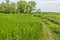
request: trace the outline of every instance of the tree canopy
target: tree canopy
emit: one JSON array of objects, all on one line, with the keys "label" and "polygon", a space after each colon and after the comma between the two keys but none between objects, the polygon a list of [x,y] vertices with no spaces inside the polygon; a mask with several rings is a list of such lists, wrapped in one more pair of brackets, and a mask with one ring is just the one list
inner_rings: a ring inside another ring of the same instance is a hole
[{"label": "tree canopy", "polygon": [[7,3],[2,2],[0,5],[0,12],[9,13],[18,13],[16,12],[23,13],[30,13],[35,9],[36,3],[35,1],[31,1],[27,2],[23,0],[18,1],[17,4],[13,2],[8,1],[10,0],[5,0],[6,2]]}]

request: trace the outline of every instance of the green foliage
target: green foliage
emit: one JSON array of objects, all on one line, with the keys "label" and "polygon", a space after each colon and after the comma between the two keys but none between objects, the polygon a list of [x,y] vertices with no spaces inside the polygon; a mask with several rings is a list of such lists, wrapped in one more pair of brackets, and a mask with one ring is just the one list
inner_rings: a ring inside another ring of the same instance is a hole
[{"label": "green foliage", "polygon": [[[60,14],[45,14],[39,13],[41,14],[37,13],[39,14],[32,14],[34,15],[28,14],[23,14],[25,13],[21,14],[4,14],[0,13],[0,40],[46,40],[46,35],[47,35],[45,31],[43,29],[45,24],[47,28],[48,27],[50,29],[52,36],[53,39],[56,40],[60,40],[60,24],[59,26],[60,22]],[[41,24],[46,23],[43,25]],[[14,4],[13,2],[12,4]],[[44,15],[44,16],[43,17],[43,15]],[[50,20],[47,20],[48,19]],[[56,22],[56,23],[55,24],[55,22]],[[56,24],[57,23],[59,24]]]},{"label": "green foliage", "polygon": [[45,23],[47,25],[45,26],[49,28],[51,32],[50,33],[52,34],[52,38],[55,40],[60,40],[60,13],[46,12],[48,13],[41,13],[37,15],[37,14],[33,16],[38,17],[40,17],[42,19],[43,23]]},{"label": "green foliage", "polygon": [[[49,28],[51,31],[54,40],[60,40],[60,25],[59,25],[60,24],[60,14],[56,14],[56,13],[55,14],[45,14],[45,16],[44,16],[45,18],[44,18],[48,24],[47,24]],[[46,20],[46,19],[49,19],[49,20]],[[52,20],[52,21],[49,21],[49,20]],[[54,21],[54,22],[53,22]],[[57,23],[57,24],[56,24]]]},{"label": "green foliage", "polygon": [[0,13],[31,13],[35,8],[36,2],[32,1],[27,2],[25,1],[18,1],[17,4],[13,2],[9,3],[11,2],[9,0],[5,0],[6,2],[7,3],[2,2],[0,5]]},{"label": "green foliage", "polygon": [[27,2],[25,1],[20,1],[17,3],[18,7],[17,5],[19,12],[24,13],[26,10]]},{"label": "green foliage", "polygon": [[6,0],[6,4],[9,4],[10,1],[8,0]]},{"label": "green foliage", "polygon": [[4,12],[3,13],[5,12],[6,5],[3,1],[0,5],[0,12]]},{"label": "green foliage", "polygon": [[17,2],[17,4],[19,6],[17,6],[20,12],[23,13],[30,13],[34,10],[36,3],[37,2],[31,1],[28,2],[24,1],[21,1]]},{"label": "green foliage", "polygon": [[44,33],[43,33],[41,21],[43,21],[41,19],[37,17],[33,17],[32,15],[28,14],[0,14],[0,40],[44,40]]}]

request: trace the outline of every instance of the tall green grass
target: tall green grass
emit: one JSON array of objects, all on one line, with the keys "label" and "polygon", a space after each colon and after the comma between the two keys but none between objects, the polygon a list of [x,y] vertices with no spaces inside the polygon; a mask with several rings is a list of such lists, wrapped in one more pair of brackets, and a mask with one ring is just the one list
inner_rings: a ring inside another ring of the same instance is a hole
[{"label": "tall green grass", "polygon": [[[54,15],[52,14],[51,15],[45,15],[44,22],[45,22],[45,24],[47,24],[47,27],[49,27],[50,30],[51,30],[51,34],[52,34],[54,40],[60,40],[60,25],[59,24],[60,24],[60,15],[55,15],[55,14]],[[49,20],[53,20],[53,21],[49,21]],[[55,23],[56,21],[58,24]],[[46,20],[48,18],[49,20]],[[53,21],[55,21],[53,22]]]},{"label": "tall green grass", "polygon": [[0,14],[0,40],[44,40],[44,35],[41,22],[42,22],[41,18],[37,17],[33,17],[32,15],[28,14]]},{"label": "tall green grass", "polygon": [[[46,24],[46,25],[50,30],[54,40],[60,40],[60,24],[59,26],[60,22],[60,15],[56,14],[58,15],[54,14],[36,14],[38,15],[34,14],[0,14],[0,40],[46,40],[46,34],[44,32],[42,22]],[[48,19],[50,20],[47,20]],[[51,20],[52,20],[52,21],[51,22]],[[56,22],[56,23],[55,24],[55,22]],[[56,24],[57,23],[59,24]]]}]

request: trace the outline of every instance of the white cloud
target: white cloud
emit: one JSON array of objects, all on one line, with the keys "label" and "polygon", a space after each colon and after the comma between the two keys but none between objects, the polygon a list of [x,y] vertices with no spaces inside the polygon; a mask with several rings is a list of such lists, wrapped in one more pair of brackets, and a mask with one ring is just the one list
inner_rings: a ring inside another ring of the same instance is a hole
[{"label": "white cloud", "polygon": [[60,2],[48,2],[46,3],[41,3],[41,10],[44,11],[56,12],[60,12]]},{"label": "white cloud", "polygon": [[60,1],[60,0],[39,0],[42,1]]},{"label": "white cloud", "polygon": [[36,1],[38,5],[37,4],[37,8],[41,8],[42,11],[46,11],[53,12],[60,12],[60,0],[47,0],[43,1],[45,0],[41,0],[37,1],[37,0]]}]

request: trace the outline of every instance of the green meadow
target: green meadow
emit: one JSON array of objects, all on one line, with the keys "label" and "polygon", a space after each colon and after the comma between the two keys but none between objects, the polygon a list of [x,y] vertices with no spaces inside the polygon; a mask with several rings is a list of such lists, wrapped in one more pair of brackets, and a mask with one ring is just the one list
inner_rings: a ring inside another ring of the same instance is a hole
[{"label": "green meadow", "polygon": [[60,40],[60,14],[42,14],[42,13],[37,15],[33,14],[5,14],[1,13],[0,16],[0,40]]}]

